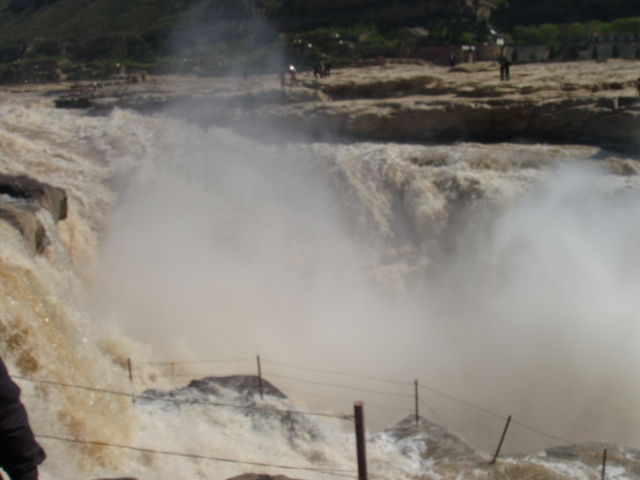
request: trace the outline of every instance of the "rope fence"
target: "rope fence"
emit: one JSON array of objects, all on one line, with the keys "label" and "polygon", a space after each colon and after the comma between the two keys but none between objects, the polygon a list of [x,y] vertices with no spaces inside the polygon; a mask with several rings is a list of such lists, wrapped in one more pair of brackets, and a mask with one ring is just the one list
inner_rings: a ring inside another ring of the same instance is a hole
[{"label": "rope fence", "polygon": [[311,412],[304,412],[296,410],[289,410],[238,405],[227,404],[216,402],[197,400],[183,400],[144,395],[138,395],[89,387],[49,381],[32,379],[13,375],[12,378],[31,382],[65,387],[97,392],[119,396],[128,397],[134,400],[147,400],[177,404],[213,406],[246,410],[252,410],[272,414],[297,414],[302,415],[335,418],[343,420],[351,420],[353,416],[347,415],[334,415],[325,413]]},{"label": "rope fence", "polygon": [[[427,385],[419,384],[418,380],[407,382],[386,379],[368,375],[309,368],[276,362],[264,361],[268,365],[311,373],[361,379],[403,387],[414,387],[414,395],[392,391],[373,390],[349,385],[316,381],[288,375],[269,373],[268,377],[282,379],[297,383],[342,389],[356,392],[415,400],[415,410],[372,404],[367,406],[415,414],[416,424],[419,424],[419,406],[425,407],[436,420],[446,429],[445,422],[425,400],[419,397],[419,392],[424,391],[437,395],[447,400],[481,412],[507,422],[504,428],[498,449],[495,453],[493,463],[498,456],[510,423],[550,439],[570,445],[575,443],[558,436],[547,433],[539,429],[504,416],[478,405],[455,397]],[[363,428],[363,420],[358,427],[358,419],[354,415],[342,414],[338,415],[320,412],[307,412],[290,409],[266,408],[256,405],[237,405],[200,399],[182,399],[143,394],[135,395],[135,367],[146,365],[172,368],[173,372],[162,376],[188,376],[194,378],[199,376],[192,373],[175,373],[175,368],[180,365],[191,365],[256,362],[256,359],[199,360],[168,362],[132,362],[129,358],[128,363],[129,377],[132,392],[130,393],[60,382],[16,376],[11,378],[34,383],[50,385],[130,398],[134,403],[139,400],[177,404],[199,405],[249,411],[258,411],[266,414],[295,415],[331,418],[355,422],[356,426],[356,437],[358,437],[358,428]],[[38,437],[71,443],[87,444],[164,455],[292,470],[308,471],[347,478],[362,478],[360,457],[358,460],[360,476],[347,475],[357,471],[339,469],[299,467],[229,459],[186,453],[163,451],[130,446],[45,435],[37,435]],[[264,388],[260,356],[257,356],[257,363],[261,397],[264,398]],[[305,392],[296,392],[290,389],[290,392],[347,403],[347,400]],[[364,445],[358,445],[358,451],[364,450]],[[209,373],[198,377],[213,376]],[[362,402],[356,402],[362,408]]]},{"label": "rope fence", "polygon": [[[413,386],[415,382],[393,380],[359,373],[345,372],[312,368],[265,360],[261,362],[265,364],[306,372],[361,379],[392,385],[407,387]],[[269,373],[268,377],[282,379],[304,384],[343,389],[356,392],[383,395],[399,398],[413,399],[415,395],[358,388],[351,385],[314,381],[287,375]],[[471,402],[460,399],[427,385],[420,383],[419,389],[439,396],[450,401],[466,407],[471,408],[506,422],[508,417],[495,412]],[[169,365],[175,367],[180,365],[199,364],[211,364],[235,362],[255,363],[256,359],[246,359],[203,360],[162,362],[139,362],[140,365]],[[552,440],[561,442],[570,445],[574,443],[568,440],[515,420],[510,423]],[[370,407],[411,413],[415,410],[367,403]],[[443,427],[445,421],[421,398],[419,403],[424,406]],[[296,393],[330,400],[347,402],[347,400],[298,391]],[[208,376],[208,374],[178,373],[180,374],[167,374],[166,377],[179,377]]]}]

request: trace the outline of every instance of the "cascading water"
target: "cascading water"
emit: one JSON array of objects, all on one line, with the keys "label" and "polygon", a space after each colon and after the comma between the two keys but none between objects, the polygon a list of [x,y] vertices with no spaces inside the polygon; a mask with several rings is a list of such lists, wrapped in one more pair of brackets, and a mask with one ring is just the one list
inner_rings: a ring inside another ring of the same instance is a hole
[{"label": "cascading water", "polygon": [[[364,399],[371,432],[395,424],[413,410],[413,379],[446,395],[423,390],[423,416],[460,434],[490,458],[504,421],[452,401],[452,397],[517,420],[505,446],[507,452],[530,452],[562,442],[606,441],[638,446],[639,372],[634,345],[640,281],[640,200],[636,161],[606,156],[592,146],[484,145],[423,146],[386,144],[257,144],[217,128],[205,129],[174,119],[117,110],[102,118],[53,109],[42,96],[16,95],[1,98],[0,159],[3,174],[25,174],[67,190],[70,216],[56,225],[45,210],[38,213],[52,243],[43,254],[33,256],[14,227],[0,221],[0,271],[1,281],[0,351],[21,386],[34,428],[49,456],[42,469],[43,480],[124,475],[140,478],[228,478],[248,470],[311,479],[331,478],[326,471],[355,477],[352,424],[336,418],[273,414],[199,404],[215,400],[210,394],[175,391],[189,379],[213,375],[255,373],[252,364],[176,364],[171,378],[161,361],[265,358],[265,375],[290,398],[252,398],[250,403],[267,409],[349,414],[354,400]],[[540,456],[507,459],[498,472],[468,462],[476,457],[464,449],[442,450],[445,460],[431,458],[427,440],[453,441],[434,426],[415,431],[405,423],[370,438],[370,472],[380,478],[488,477],[499,474],[515,478],[543,475],[593,479],[596,465]],[[133,400],[126,393],[141,394],[150,388],[192,403]],[[315,368],[312,380],[300,385],[285,365]],[[335,388],[340,372],[359,372],[373,378],[349,378],[351,391]],[[398,381],[391,396],[380,394],[376,378]],[[241,406],[232,391],[215,401]],[[618,467],[617,476],[635,478],[630,468]],[[288,471],[263,465],[297,466],[308,470]],[[130,382],[126,360],[133,360],[134,380]],[[635,465],[630,449],[619,454]],[[101,444],[137,447],[133,451]],[[554,439],[521,426],[529,425]],[[82,440],[77,443],[47,437]]]}]

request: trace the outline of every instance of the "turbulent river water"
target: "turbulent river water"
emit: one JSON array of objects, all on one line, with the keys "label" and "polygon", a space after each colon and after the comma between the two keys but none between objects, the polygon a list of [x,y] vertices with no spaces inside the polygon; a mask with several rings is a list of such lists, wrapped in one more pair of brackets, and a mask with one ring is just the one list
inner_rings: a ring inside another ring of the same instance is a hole
[{"label": "turbulent river water", "polygon": [[[612,478],[640,477],[640,360],[637,347],[640,325],[640,179],[637,161],[591,147],[514,144],[429,146],[369,143],[257,143],[221,128],[202,128],[175,118],[117,110],[104,117],[53,109],[51,99],[33,94],[4,94],[0,99],[0,161],[3,173],[27,175],[67,190],[70,216],[56,225],[44,210],[38,213],[52,242],[43,255],[32,256],[16,229],[0,221],[0,351],[21,388],[34,428],[49,457],[41,468],[43,480],[131,476],[139,479],[200,478],[223,480],[247,471],[309,479],[357,477],[353,422],[338,417],[353,413],[353,401],[365,401],[370,478],[390,479],[473,478],[600,478],[600,450],[609,446]],[[196,378],[257,373],[256,356],[260,355],[262,375],[289,398],[178,389]],[[498,464],[487,467],[509,414],[514,417]],[[413,428],[415,379],[423,425]]]}]

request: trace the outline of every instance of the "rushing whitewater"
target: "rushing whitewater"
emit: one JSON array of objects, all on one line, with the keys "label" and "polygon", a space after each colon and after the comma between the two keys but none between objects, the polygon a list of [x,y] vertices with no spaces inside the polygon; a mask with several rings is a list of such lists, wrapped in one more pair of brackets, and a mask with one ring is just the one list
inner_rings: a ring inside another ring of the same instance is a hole
[{"label": "rushing whitewater", "polygon": [[[608,444],[614,464],[609,475],[637,479],[640,416],[640,367],[636,345],[640,307],[640,169],[637,162],[589,147],[502,144],[435,146],[384,144],[258,144],[220,128],[205,129],[174,118],[117,110],[102,118],[53,109],[51,100],[28,93],[1,97],[0,158],[2,173],[27,175],[67,190],[70,216],[56,225],[45,210],[38,213],[52,243],[42,255],[32,255],[15,229],[0,221],[0,351],[21,388],[34,429],[50,457],[41,468],[43,480],[129,476],[140,479],[189,478],[226,479],[247,471],[309,479],[357,477],[352,423],[348,418],[355,400],[365,401],[371,478],[509,477],[600,478],[598,452]],[[262,374],[288,398],[184,390],[191,378],[256,373],[256,355],[262,358]],[[502,451],[507,455],[493,467],[487,466],[509,414],[514,420]],[[414,426],[414,381],[419,381],[421,425]]]}]

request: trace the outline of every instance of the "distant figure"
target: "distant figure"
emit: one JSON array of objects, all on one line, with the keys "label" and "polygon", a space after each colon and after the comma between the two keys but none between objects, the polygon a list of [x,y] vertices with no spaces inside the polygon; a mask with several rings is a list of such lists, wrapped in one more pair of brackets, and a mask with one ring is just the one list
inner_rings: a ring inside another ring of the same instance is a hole
[{"label": "distant figure", "polygon": [[500,75],[501,81],[508,80],[510,79],[510,61],[505,57],[501,57],[500,62]]},{"label": "distant figure", "polygon": [[36,441],[30,427],[27,412],[20,400],[20,390],[10,377],[4,363],[0,356],[0,466],[12,480],[38,480],[37,466],[43,462],[46,457],[45,452]]},{"label": "distant figure", "polygon": [[453,67],[455,66],[456,62],[456,58],[454,53],[451,53],[450,56],[450,66]]},{"label": "distant figure", "polygon": [[146,71],[144,70],[142,70],[141,75],[141,79],[144,83],[146,80]]},{"label": "distant figure", "polygon": [[314,78],[324,78],[326,75],[326,64],[324,60],[318,60],[314,65]]},{"label": "distant figure", "polygon": [[289,68],[290,78],[291,84],[292,86],[296,86],[297,84],[297,71],[295,67],[296,66],[291,65]]}]

